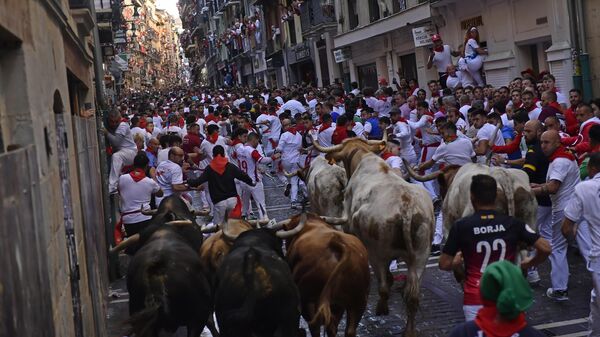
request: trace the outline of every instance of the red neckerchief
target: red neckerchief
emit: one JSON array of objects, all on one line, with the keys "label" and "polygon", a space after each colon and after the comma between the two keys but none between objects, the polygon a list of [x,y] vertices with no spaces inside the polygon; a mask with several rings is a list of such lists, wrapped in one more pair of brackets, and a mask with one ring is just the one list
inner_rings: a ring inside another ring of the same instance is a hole
[{"label": "red neckerchief", "polygon": [[574,161],[576,160],[575,156],[570,152],[563,146],[559,146],[550,157],[549,160],[551,162],[558,158],[565,158]]},{"label": "red neckerchief", "polygon": [[336,127],[332,135],[332,144],[336,145],[341,143],[344,139],[348,138],[348,131],[346,127],[347,126],[336,126]]},{"label": "red neckerchief", "polygon": [[209,114],[205,117],[205,120],[208,124],[211,121],[215,121],[215,117],[214,114],[211,113]]},{"label": "red neckerchief", "polygon": [[324,131],[325,130],[330,128],[331,126],[331,122],[327,123],[323,123],[320,127],[318,131],[319,131],[319,133]]},{"label": "red neckerchief", "polygon": [[406,123],[407,122],[406,118],[405,118],[401,116],[400,115],[398,122]]},{"label": "red neckerchief", "polygon": [[386,160],[391,157],[395,155],[390,152],[384,151],[381,155],[382,159],[385,160]]},{"label": "red neckerchief", "polygon": [[239,144],[243,143],[238,139],[237,138],[233,140],[230,146],[232,146],[232,147],[238,144]]},{"label": "red neckerchief", "polygon": [[223,156],[219,155],[215,156],[217,157],[214,157],[209,166],[217,173],[222,176],[225,171],[228,161],[227,158]]},{"label": "red neckerchief", "polygon": [[534,102],[530,108],[527,108],[527,112],[530,112],[536,109],[537,107],[537,106]]},{"label": "red neckerchief", "polygon": [[433,49],[437,52],[440,53],[444,51],[444,46],[442,45],[440,46],[439,46]]},{"label": "red neckerchief", "polygon": [[485,306],[479,310],[475,319],[475,323],[484,333],[488,337],[509,337],[522,330],[527,326],[524,313],[519,314],[517,318],[511,321],[497,321],[498,311],[495,305],[493,306]]},{"label": "red neckerchief", "polygon": [[294,127],[290,127],[287,131],[293,134],[294,135],[296,135],[297,131],[298,130]]},{"label": "red neckerchief", "polygon": [[219,135],[220,134],[216,133],[213,135],[208,135],[206,139],[211,143],[214,144],[218,141]]},{"label": "red neckerchief", "polygon": [[145,171],[139,168],[135,168],[137,169],[132,170],[129,174],[136,183],[142,180],[147,177],[146,176]]},{"label": "red neckerchief", "polygon": [[156,149],[154,152],[147,149],[146,148],[146,152],[150,153],[156,156],[157,156],[158,151]]},{"label": "red neckerchief", "polygon": [[549,106],[554,108],[559,111],[562,111],[562,106],[557,102],[551,102],[549,105]]}]

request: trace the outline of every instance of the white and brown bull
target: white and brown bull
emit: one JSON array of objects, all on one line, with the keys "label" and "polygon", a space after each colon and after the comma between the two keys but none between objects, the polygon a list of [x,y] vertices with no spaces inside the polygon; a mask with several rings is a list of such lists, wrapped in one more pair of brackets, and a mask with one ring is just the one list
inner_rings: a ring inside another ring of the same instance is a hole
[{"label": "white and brown bull", "polygon": [[434,211],[432,201],[425,189],[420,186],[408,183],[388,166],[374,151],[380,151],[387,141],[366,141],[357,138],[345,139],[341,144],[325,148],[314,142],[315,148],[326,153],[329,160],[343,161],[348,179],[344,196],[344,219],[339,219],[344,226],[344,231],[357,235],[365,245],[369,253],[369,260],[379,283],[379,299],[376,309],[376,315],[387,315],[389,311],[388,300],[393,279],[389,269],[390,261],[399,258],[405,261],[408,268],[407,279],[403,294],[407,309],[407,323],[405,335],[411,337],[416,335],[415,316],[419,305],[420,281],[430,253],[434,222]]},{"label": "white and brown bull", "polygon": [[286,176],[298,175],[306,183],[311,204],[311,209],[316,213],[323,216],[339,217],[343,216],[343,210],[344,191],[347,181],[346,175],[344,169],[337,165],[332,165],[323,156],[317,156],[311,163],[309,167],[292,173],[286,173]]},{"label": "white and brown bull", "polygon": [[289,220],[279,223],[285,230],[301,229],[297,234],[292,236],[286,241],[287,255],[287,260],[290,266],[294,280],[300,292],[302,308],[302,315],[308,323],[312,337],[320,337],[320,327],[324,325],[328,337],[337,336],[338,324],[346,312],[346,324],[345,337],[356,337],[356,330],[367,305],[370,278],[367,251],[361,241],[354,236],[336,230],[315,214],[310,213],[295,216]]},{"label": "white and brown bull", "polygon": [[470,198],[470,189],[473,176],[483,174],[491,176],[496,180],[498,188],[496,202],[496,207],[498,211],[516,218],[528,224],[533,227],[536,223],[537,200],[531,190],[528,176],[524,171],[517,169],[497,167],[491,167],[480,164],[468,164],[461,166],[448,166],[441,170],[423,176],[416,173],[405,161],[405,165],[408,169],[410,176],[416,180],[421,182],[435,179],[439,182],[441,193],[444,199],[442,209],[444,229],[446,235],[454,222],[463,217],[473,214],[474,210]]}]

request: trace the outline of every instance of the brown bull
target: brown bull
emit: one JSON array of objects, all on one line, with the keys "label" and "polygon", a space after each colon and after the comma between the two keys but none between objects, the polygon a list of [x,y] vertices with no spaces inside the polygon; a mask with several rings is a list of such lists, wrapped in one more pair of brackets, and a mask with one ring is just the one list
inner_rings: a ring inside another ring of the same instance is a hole
[{"label": "brown bull", "polygon": [[[346,324],[345,337],[355,337],[357,327],[366,307],[369,288],[369,272],[367,251],[363,244],[354,236],[335,230],[315,214],[308,214],[306,222],[302,231],[287,240],[287,260],[292,270],[293,278],[301,294],[302,315],[308,323],[312,337],[320,337],[320,327],[324,324],[327,336],[332,337],[337,336],[338,324],[346,311]],[[284,228],[289,229],[297,228],[300,220],[300,215],[296,215]]]},{"label": "brown bull", "polygon": [[380,151],[386,141],[366,141],[356,138],[351,138],[334,147],[324,148],[313,141],[313,145],[320,151],[326,152],[328,159],[343,161],[348,178],[344,196],[344,220],[344,231],[358,236],[365,245],[369,253],[369,260],[379,284],[379,299],[376,310],[376,315],[387,315],[389,311],[388,300],[393,279],[388,267],[391,261],[399,258],[405,261],[408,269],[406,285],[403,291],[403,295],[407,309],[407,321],[405,336],[416,336],[415,316],[419,305],[420,281],[429,257],[433,233],[434,213],[432,201],[424,188],[407,182],[387,165],[384,160],[371,152]]}]

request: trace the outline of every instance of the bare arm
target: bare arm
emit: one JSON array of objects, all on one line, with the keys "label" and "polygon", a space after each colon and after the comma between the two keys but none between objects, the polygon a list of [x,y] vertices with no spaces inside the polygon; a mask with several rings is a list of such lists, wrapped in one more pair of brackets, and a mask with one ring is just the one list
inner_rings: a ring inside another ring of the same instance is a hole
[{"label": "bare arm", "polygon": [[543,238],[540,237],[534,244],[534,248],[536,249],[536,254],[532,258],[526,259],[521,262],[521,269],[526,270],[531,267],[536,266],[540,264],[545,261],[551,252],[551,247],[549,242]]}]

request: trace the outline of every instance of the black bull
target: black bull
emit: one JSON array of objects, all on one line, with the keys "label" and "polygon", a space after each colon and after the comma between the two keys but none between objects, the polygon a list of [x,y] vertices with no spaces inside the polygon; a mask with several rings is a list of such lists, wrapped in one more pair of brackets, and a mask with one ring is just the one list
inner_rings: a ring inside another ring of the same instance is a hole
[{"label": "black bull", "polygon": [[235,241],[231,251],[223,261],[217,273],[217,278],[215,298],[215,310],[222,337],[245,337],[256,336],[291,337],[299,335],[299,292],[295,285],[289,268],[283,257],[282,242],[270,229],[257,229],[241,233]]},{"label": "black bull", "polygon": [[179,326],[187,326],[188,337],[199,337],[209,318],[212,307],[212,292],[208,281],[202,269],[198,252],[202,241],[202,234],[196,225],[187,226],[165,225],[167,222],[191,220],[195,224],[194,216],[184,202],[179,197],[169,197],[164,199],[150,225],[140,233],[140,248],[130,263],[127,275],[127,286],[130,296],[129,308],[131,329],[129,334],[138,337],[157,337],[160,331],[174,332]]}]

